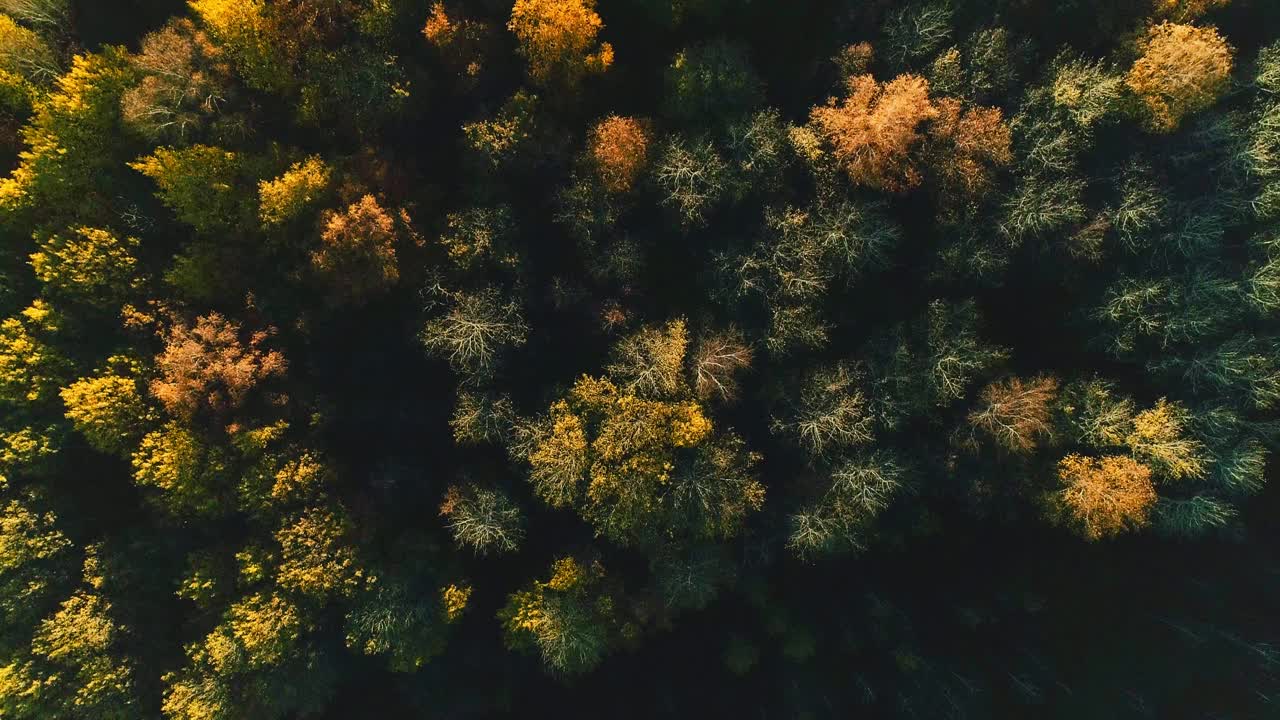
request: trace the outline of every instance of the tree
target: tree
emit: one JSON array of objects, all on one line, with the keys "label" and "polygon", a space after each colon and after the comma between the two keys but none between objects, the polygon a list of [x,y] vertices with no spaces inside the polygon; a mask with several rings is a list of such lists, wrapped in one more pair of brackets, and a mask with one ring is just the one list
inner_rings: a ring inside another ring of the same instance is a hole
[{"label": "tree", "polygon": [[16,316],[0,321],[0,401],[16,405],[39,404],[51,398],[61,384],[69,369],[67,361],[50,346],[49,341],[63,323],[63,317],[42,300],[37,300]]},{"label": "tree", "polygon": [[220,126],[227,132],[243,129],[242,122],[234,116],[221,119],[224,108],[231,98],[230,70],[219,48],[188,19],[173,20],[163,28],[143,38],[139,54],[132,59],[141,76],[140,82],[123,94],[121,102],[123,120],[151,140],[173,140],[181,143],[212,126]]},{"label": "tree", "polygon": [[631,190],[646,167],[651,139],[647,123],[635,118],[611,115],[596,123],[591,130],[589,140],[589,153],[599,180],[608,192],[621,194]]},{"label": "tree", "polygon": [[213,516],[230,508],[231,481],[227,473],[229,460],[221,449],[206,442],[195,433],[173,421],[144,436],[131,458],[135,482],[158,491],[157,503],[175,516]]},{"label": "tree", "polygon": [[547,582],[534,581],[528,588],[509,595],[507,604],[499,613],[508,645],[517,649],[537,649],[549,671],[568,675],[577,675],[594,668],[608,652],[610,643],[609,626],[613,619],[613,602],[600,585],[604,570],[596,563],[587,565],[571,557],[555,560],[551,578]]},{"label": "tree", "polygon": [[267,340],[275,333],[273,327],[253,332],[243,341],[241,325],[214,311],[197,318],[194,324],[176,320],[168,329],[164,350],[155,359],[158,376],[150,382],[150,392],[173,416],[188,420],[202,410],[222,414],[239,408],[247,399],[251,391],[265,381],[285,375],[288,365],[280,351],[266,349]]},{"label": "tree", "polygon": [[902,7],[888,17],[882,30],[891,60],[898,65],[906,64],[916,59],[928,56],[942,47],[952,34],[953,8],[948,2],[908,4]]},{"label": "tree", "polygon": [[547,416],[535,425],[522,454],[532,467],[531,477],[536,493],[551,505],[574,507],[602,535],[630,545],[648,545],[666,537],[698,536],[729,537],[737,532],[746,516],[760,507],[765,492],[752,471],[757,459],[732,433],[713,434],[711,422],[697,403],[687,400],[647,399],[622,390],[608,379],[582,377],[566,397],[553,403]]},{"label": "tree", "polygon": [[906,74],[886,83],[879,83],[870,75],[851,76],[848,81],[844,100],[829,99],[826,105],[812,108],[809,121],[819,136],[830,146],[835,159],[854,183],[893,192],[902,192],[920,183],[921,175],[915,164],[916,149],[924,141],[923,124],[937,116],[938,111],[929,98],[928,82],[920,76]]},{"label": "tree", "polygon": [[595,10],[595,0],[516,0],[507,27],[517,38],[520,52],[528,60],[530,77],[536,82],[545,85],[560,81],[569,86],[575,85],[587,74],[604,72],[613,62],[613,47],[607,42],[596,45],[597,37],[604,24]]},{"label": "tree", "polygon": [[380,573],[376,582],[360,594],[345,619],[347,647],[371,656],[384,654],[393,672],[413,672],[444,650],[447,622],[453,618],[439,601],[424,592],[414,592],[403,581]]},{"label": "tree", "polygon": [[1137,414],[1133,419],[1133,431],[1124,439],[1137,459],[1143,462],[1154,470],[1174,480],[1190,479],[1204,476],[1207,463],[1201,455],[1202,448],[1200,443],[1184,436],[1184,430],[1190,422],[1190,416],[1184,407],[1161,398],[1152,408]]},{"label": "tree", "polygon": [[475,293],[461,292],[446,294],[446,313],[427,322],[417,336],[428,352],[445,357],[454,369],[475,376],[482,376],[494,370],[503,349],[525,345],[527,337],[527,329],[517,303],[503,300],[496,289],[488,288]]},{"label": "tree", "polygon": [[293,80],[287,49],[293,44],[282,41],[282,31],[286,26],[278,26],[278,20],[272,15],[271,8],[262,0],[191,0],[190,7],[204,25],[233,58],[237,69],[248,85],[257,90],[276,92],[286,89]]},{"label": "tree", "polygon": [[105,453],[126,455],[143,434],[153,415],[143,400],[140,378],[141,364],[123,356],[111,356],[106,363],[106,367],[94,376],[79,379],[61,390],[60,395],[66,407],[66,416],[93,447]]},{"label": "tree", "polygon": [[1133,418],[1136,411],[1132,400],[1117,394],[1112,383],[1096,379],[1072,382],[1063,388],[1058,405],[1064,432],[1069,441],[1099,449],[1113,448],[1124,446],[1131,431]]},{"label": "tree", "polygon": [[1013,452],[1031,453],[1035,448],[1039,438],[1051,435],[1051,405],[1057,396],[1058,382],[1054,377],[1040,376],[1025,382],[1016,377],[988,384],[983,390],[980,397],[981,405],[969,413],[968,422],[974,429],[983,431],[1005,449]]},{"label": "tree", "polygon": [[1009,164],[1013,158],[1011,150],[1012,135],[998,108],[963,108],[958,100],[943,98],[935,103],[937,114],[929,128],[929,151],[933,158],[931,166],[937,174],[944,192],[956,194],[965,198],[979,198],[991,187],[994,169]]},{"label": "tree", "polygon": [[106,230],[82,227],[72,229],[72,234],[53,235],[40,243],[40,249],[30,255],[30,262],[37,279],[45,285],[46,291],[52,297],[69,299],[88,305],[96,305],[105,309],[122,304],[139,286],[136,255],[139,244],[137,238],[128,237],[123,239]]},{"label": "tree", "polygon": [[666,71],[665,79],[666,91],[665,107],[668,114],[683,125],[713,129],[753,110],[763,102],[762,82],[750,64],[746,51],[741,46],[728,41],[720,40],[687,48],[677,53]]},{"label": "tree", "polygon": [[698,341],[690,361],[694,392],[703,401],[715,398],[726,402],[736,399],[738,391],[738,374],[751,366],[753,355],[752,350],[738,329],[704,334]]},{"label": "tree", "polygon": [[49,94],[35,104],[35,114],[20,133],[28,149],[19,154],[19,164],[8,177],[0,181],[0,208],[10,211],[37,208],[43,216],[53,215],[68,222],[93,222],[102,207],[101,188],[116,176],[120,143],[116,142],[120,98],[133,75],[122,53],[109,49],[100,54],[79,55],[72,59],[71,68],[57,80]]},{"label": "tree", "polygon": [[1214,28],[1193,26],[1163,22],[1150,28],[1138,46],[1142,54],[1128,72],[1124,82],[1138,100],[1144,122],[1152,132],[1167,133],[1176,129],[1185,116],[1209,108],[1225,90],[1232,67],[1232,49]]},{"label": "tree", "polygon": [[1153,0],[1153,5],[1157,16],[1179,23],[1188,23],[1197,19],[1212,10],[1223,8],[1230,4],[1231,0]]},{"label": "tree", "polygon": [[0,475],[0,489],[8,498],[0,501],[0,610],[4,611],[0,619],[0,637],[6,637],[16,628],[26,629],[38,617],[50,594],[56,591],[66,575],[66,561],[73,546],[70,540],[57,526],[57,515],[38,506],[39,498],[29,493],[24,497],[13,497],[6,479]]},{"label": "tree", "polygon": [[119,644],[120,629],[110,617],[111,606],[100,594],[83,591],[78,591],[61,604],[57,612],[41,622],[32,639],[32,653],[53,666],[43,681],[52,687],[41,692],[58,695],[52,698],[55,706],[62,705],[58,717],[72,717],[76,714],[85,713],[108,720],[125,720],[137,714],[132,666],[114,656],[113,648]]},{"label": "tree", "polygon": [[524,538],[523,517],[519,508],[506,494],[491,489],[454,485],[449,488],[440,507],[440,514],[447,519],[447,526],[459,546],[468,547],[478,555],[485,555],[492,551],[499,553],[515,551]]},{"label": "tree", "polygon": [[294,520],[277,531],[275,538],[280,547],[280,561],[276,573],[276,584],[284,590],[317,599],[336,596],[350,597],[364,582],[365,574],[358,562],[350,537],[352,530],[349,520],[340,508],[315,507],[307,509]]},{"label": "tree", "polygon": [[438,49],[455,75],[470,83],[475,82],[487,63],[485,45],[491,33],[491,27],[483,22],[469,18],[449,9],[441,2],[435,2],[422,31],[427,41]]},{"label": "tree", "polygon": [[680,136],[673,136],[667,140],[654,170],[654,175],[665,196],[664,204],[674,207],[684,227],[700,226],[705,223],[708,212],[725,194],[727,187],[727,165],[709,140],[689,141]]},{"label": "tree", "polygon": [[[382,207],[372,195],[365,195],[342,212],[326,211],[321,218],[321,246],[311,254],[311,266],[326,281],[335,297],[342,302],[360,304],[398,282],[399,274],[395,249],[396,237],[396,220]],[[402,212],[400,220],[407,225],[408,216]]]},{"label": "tree", "polygon": [[1140,528],[1148,524],[1151,510],[1157,499],[1149,468],[1128,457],[1120,456],[1106,456],[1101,459],[1072,454],[1059,461],[1058,474],[1063,487],[1052,496],[1051,504],[1061,521],[1069,525],[1086,539],[1092,541],[1114,536],[1126,531]]},{"label": "tree", "polygon": [[11,73],[37,85],[48,85],[61,74],[61,68],[53,52],[39,34],[16,23],[9,15],[0,14],[0,71]]},{"label": "tree", "polygon": [[439,241],[453,262],[464,269],[473,269],[486,261],[503,266],[517,265],[519,259],[515,242],[516,228],[511,216],[511,209],[506,204],[493,207],[477,207],[449,213],[446,218],[446,230],[440,234]]},{"label": "tree", "polygon": [[774,417],[771,426],[775,432],[793,436],[812,460],[824,457],[872,441],[874,420],[866,397],[860,388],[858,369],[845,364],[838,364],[832,367],[821,369],[807,376],[789,404],[788,413],[782,417]]},{"label": "tree", "polygon": [[927,374],[930,394],[937,405],[945,405],[961,397],[975,376],[987,370],[1007,356],[1007,352],[1002,348],[983,343],[977,332],[978,315],[975,303],[971,300],[952,305],[936,299],[929,305],[926,318],[928,357]]},{"label": "tree", "polygon": [[802,558],[864,548],[871,523],[887,508],[896,495],[904,480],[905,468],[891,453],[878,451],[853,456],[836,465],[831,472],[830,483],[822,496],[791,516],[791,530],[786,546]]},{"label": "tree", "polygon": [[614,346],[612,354],[613,360],[607,369],[610,376],[619,380],[626,391],[645,397],[661,397],[675,395],[684,385],[683,368],[688,342],[686,325],[683,319],[670,320],[664,327],[646,327],[625,337]]},{"label": "tree", "polygon": [[237,153],[206,145],[194,145],[183,149],[161,148],[128,166],[154,180],[158,187],[157,195],[179,220],[204,233],[220,232],[239,227],[246,227],[257,213],[253,195],[240,191],[244,186],[257,181],[250,163]]},{"label": "tree", "polygon": [[292,164],[284,174],[270,181],[264,180],[259,183],[259,216],[265,226],[283,224],[295,218],[305,210],[307,206],[318,200],[328,188],[331,180],[331,170],[319,156],[311,156],[302,161]]},{"label": "tree", "polygon": [[61,31],[68,25],[72,9],[70,0],[0,0],[0,12],[7,14],[20,22],[53,32]]}]

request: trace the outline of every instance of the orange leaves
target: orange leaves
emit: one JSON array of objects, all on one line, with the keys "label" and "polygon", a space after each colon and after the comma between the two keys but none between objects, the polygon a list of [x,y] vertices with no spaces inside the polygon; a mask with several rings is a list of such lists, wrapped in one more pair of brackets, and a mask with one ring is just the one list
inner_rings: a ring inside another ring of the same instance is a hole
[{"label": "orange leaves", "polygon": [[251,333],[247,342],[241,341],[241,326],[214,311],[197,319],[194,325],[178,321],[168,332],[165,349],[155,359],[159,375],[150,385],[151,393],[172,415],[189,420],[201,409],[223,412],[240,406],[252,389],[268,378],[283,376],[287,368],[287,361],[279,351],[264,349],[265,341],[274,333],[272,329]]},{"label": "orange leaves", "polygon": [[395,283],[399,277],[395,248],[395,219],[370,195],[366,195],[342,212],[328,211],[322,217],[321,247],[311,254],[312,267],[332,282],[333,290],[340,299],[361,302],[370,295]]},{"label": "orange leaves", "polygon": [[1071,454],[1059,461],[1058,474],[1063,486],[1053,497],[1053,501],[1063,513],[1066,521],[1089,541],[1117,535],[1127,530],[1139,528],[1148,524],[1150,509],[1157,499],[1149,468],[1128,457],[1120,456],[1108,456],[1100,459]]},{"label": "orange leaves", "polygon": [[1038,377],[1026,382],[1014,377],[1000,382],[994,382],[986,386],[981,393],[982,406],[969,414],[968,421],[974,428],[984,431],[1005,448],[1012,451],[1027,453],[1033,451],[1039,438],[1050,434],[1050,404],[1057,395],[1059,382],[1053,377]]},{"label": "orange leaves", "polygon": [[847,95],[843,100],[829,99],[826,105],[813,108],[809,121],[831,150],[835,160],[855,184],[892,192],[903,192],[921,184],[924,175],[919,161],[927,154],[929,169],[936,173],[943,190],[975,197],[989,188],[993,166],[1005,166],[1012,161],[1010,130],[998,108],[964,107],[960,101],[952,98],[930,99],[928,81],[914,74],[903,74],[886,83],[878,83],[871,75],[862,74],[847,79]]},{"label": "orange leaves", "polygon": [[625,193],[632,188],[647,163],[650,143],[650,133],[645,122],[633,118],[614,115],[601,120],[591,131],[589,150],[597,173],[606,190],[615,193]]},{"label": "orange leaves", "polygon": [[932,161],[931,165],[944,191],[971,197],[981,196],[991,185],[993,168],[1008,165],[1012,160],[1012,134],[999,108],[963,107],[961,101],[951,98],[942,98],[935,103],[937,114],[929,130]]},{"label": "orange leaves", "polygon": [[904,191],[919,184],[922,177],[911,156],[924,137],[920,126],[937,115],[937,110],[928,97],[928,81],[918,75],[904,74],[887,83],[879,83],[870,75],[853,76],[847,80],[847,97],[838,103],[833,97],[825,106],[815,107],[811,112],[811,121],[832,148],[835,158],[855,183],[895,192]]}]

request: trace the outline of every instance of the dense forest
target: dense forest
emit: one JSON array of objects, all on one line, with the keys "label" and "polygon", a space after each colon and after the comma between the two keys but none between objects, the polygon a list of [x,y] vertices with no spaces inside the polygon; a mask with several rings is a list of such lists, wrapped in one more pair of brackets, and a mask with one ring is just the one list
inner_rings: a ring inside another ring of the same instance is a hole
[{"label": "dense forest", "polygon": [[1280,1],[1250,0],[0,0],[0,718],[18,720],[581,717],[602,718],[1279,718],[1280,709],[1280,498],[1268,458],[1280,440]]}]

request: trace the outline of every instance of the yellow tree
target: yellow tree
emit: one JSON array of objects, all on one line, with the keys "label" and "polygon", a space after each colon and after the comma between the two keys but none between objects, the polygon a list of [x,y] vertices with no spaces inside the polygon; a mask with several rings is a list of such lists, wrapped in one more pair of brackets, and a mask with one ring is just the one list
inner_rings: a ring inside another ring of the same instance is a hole
[{"label": "yellow tree", "polygon": [[119,305],[141,282],[136,276],[137,260],[134,256],[139,244],[137,238],[127,237],[122,239],[108,230],[79,227],[70,232],[51,236],[40,243],[40,249],[30,255],[30,263],[37,279],[43,283],[51,296],[58,296],[89,304],[105,306]]},{"label": "yellow tree", "polygon": [[613,62],[613,48],[608,42],[596,44],[603,22],[595,10],[595,0],[516,0],[507,27],[516,36],[520,51],[529,63],[529,73],[536,83],[547,84],[558,81],[571,85],[576,84],[585,74],[604,72]]},{"label": "yellow tree", "polygon": [[930,100],[928,82],[919,75],[903,74],[886,83],[879,83],[870,75],[853,76],[847,80],[846,95],[841,101],[831,97],[826,104],[811,109],[810,122],[816,131],[830,146],[835,159],[855,184],[896,192],[907,190],[919,184],[921,176],[915,164],[915,151],[925,138],[923,124],[937,116],[938,110]]},{"label": "yellow tree", "polygon": [[332,172],[319,156],[311,156],[300,162],[295,163],[282,175],[272,180],[259,182],[259,215],[264,225],[270,226],[285,223],[298,215],[328,188]]},{"label": "yellow tree", "polygon": [[1153,469],[1174,480],[1196,478],[1204,475],[1207,463],[1203,456],[1203,448],[1198,441],[1185,437],[1184,431],[1190,420],[1189,412],[1180,405],[1161,398],[1152,408],[1137,414],[1133,419],[1133,430],[1124,440],[1138,459],[1150,465]]},{"label": "yellow tree", "polygon": [[1073,454],[1063,457],[1058,466],[1058,474],[1062,487],[1051,498],[1051,506],[1060,519],[1090,541],[1117,535],[1126,531],[1143,527],[1148,523],[1151,509],[1157,499],[1149,468],[1126,456],[1107,456],[1100,459]]},{"label": "yellow tree", "polygon": [[81,378],[61,390],[60,395],[66,407],[66,416],[93,447],[106,453],[125,453],[141,435],[152,414],[141,396],[139,376],[141,371],[140,363],[122,356],[113,356],[107,360],[107,368],[92,377]]},{"label": "yellow tree", "polygon": [[1233,50],[1213,27],[1202,27],[1164,22],[1151,28],[1138,44],[1141,55],[1128,72],[1125,82],[1137,99],[1143,120],[1150,130],[1160,133],[1173,132],[1185,116],[1209,108],[1226,89],[1233,63]]}]

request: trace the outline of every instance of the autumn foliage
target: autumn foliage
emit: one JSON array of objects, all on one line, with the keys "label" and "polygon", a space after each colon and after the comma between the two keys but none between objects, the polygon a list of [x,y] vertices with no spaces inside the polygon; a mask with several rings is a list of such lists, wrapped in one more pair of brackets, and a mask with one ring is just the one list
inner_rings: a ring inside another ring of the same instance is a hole
[{"label": "autumn foliage", "polygon": [[930,100],[928,81],[919,76],[906,74],[885,83],[877,82],[871,75],[859,75],[848,78],[845,98],[838,100],[834,98],[811,111],[810,120],[818,132],[830,145],[835,159],[855,184],[899,193],[919,184],[922,176],[913,153],[925,138],[925,122],[937,116],[938,110]]},{"label": "autumn foliage", "polygon": [[327,211],[321,218],[320,247],[311,254],[312,267],[328,282],[335,297],[343,301],[362,302],[378,292],[394,284],[399,276],[395,250],[396,221],[377,201],[372,195],[365,195],[342,211]]},{"label": "autumn foliage", "polygon": [[1143,527],[1148,523],[1151,509],[1157,498],[1151,479],[1151,469],[1130,458],[1122,456],[1107,456],[1100,459],[1072,454],[1063,458],[1058,465],[1058,474],[1062,486],[1053,499],[1064,520],[1088,540],[1098,540]]},{"label": "autumn foliage", "polygon": [[647,163],[650,144],[650,132],[643,121],[633,118],[613,115],[602,120],[591,130],[590,151],[598,176],[605,188],[614,193],[623,193],[632,189]]},{"label": "autumn foliage", "polygon": [[1167,133],[1177,128],[1184,117],[1210,107],[1225,90],[1233,63],[1233,50],[1213,27],[1199,27],[1165,22],[1150,28],[1138,44],[1142,54],[1129,71],[1125,79],[1126,84],[1136,97],[1145,123],[1153,132]]},{"label": "autumn foliage", "polygon": [[283,375],[289,366],[282,353],[266,348],[272,329],[252,331],[245,338],[240,324],[214,312],[198,317],[194,323],[176,321],[167,332],[164,350],[155,359],[158,375],[150,384],[151,394],[173,415],[188,420],[202,410],[220,413],[235,409],[244,403],[251,391],[265,381]]},{"label": "autumn foliage", "polygon": [[538,83],[545,84],[558,80],[573,84],[589,73],[599,73],[607,69],[613,62],[613,48],[607,41],[597,46],[596,39],[604,24],[595,10],[595,0],[516,0],[507,27],[517,37],[521,52],[528,60],[530,76]]}]

